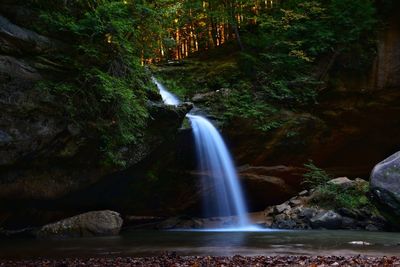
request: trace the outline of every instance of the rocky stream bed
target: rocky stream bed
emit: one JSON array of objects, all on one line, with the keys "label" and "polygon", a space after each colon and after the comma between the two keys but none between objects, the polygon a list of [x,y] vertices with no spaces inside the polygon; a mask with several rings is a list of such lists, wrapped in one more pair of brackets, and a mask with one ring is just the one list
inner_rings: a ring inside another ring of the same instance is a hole
[{"label": "rocky stream bed", "polygon": [[318,256],[314,257],[304,256],[269,256],[247,257],[238,256],[230,257],[182,257],[178,256],[174,253],[169,253],[162,256],[145,258],[104,258],[72,259],[50,260],[42,259],[38,260],[12,261],[4,261],[0,260],[0,267],[6,267],[23,266],[30,267],[43,266],[62,267],[69,266],[73,267],[94,266],[118,266],[122,267],[135,266],[174,267],[180,267],[189,266],[193,267],[208,266],[218,266],[222,267],[239,266],[318,266],[322,267],[327,266],[400,266],[400,257],[365,257],[361,256],[349,257],[327,256]]}]

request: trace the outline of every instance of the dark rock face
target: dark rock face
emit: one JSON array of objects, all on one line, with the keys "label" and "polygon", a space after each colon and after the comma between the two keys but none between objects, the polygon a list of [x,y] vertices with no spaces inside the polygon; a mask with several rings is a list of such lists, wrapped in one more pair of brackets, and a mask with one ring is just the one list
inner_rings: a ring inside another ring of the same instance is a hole
[{"label": "dark rock face", "polygon": [[2,53],[14,55],[22,55],[26,53],[42,54],[43,53],[52,51],[60,48],[61,43],[55,41],[27,29],[22,28],[12,23],[6,18],[0,15],[0,50]]},{"label": "dark rock face", "polygon": [[375,89],[381,90],[387,88],[399,88],[400,84],[400,75],[399,77],[400,69],[400,19],[397,14],[389,19],[386,31],[381,32],[380,36],[380,40],[378,47],[378,55],[374,63],[374,67],[371,74],[372,84]]},{"label": "dark rock face", "polygon": [[257,211],[261,210],[266,206],[280,203],[294,195],[296,192],[296,188],[300,187],[297,177],[302,175],[301,174],[305,171],[301,168],[280,165],[276,166],[254,166],[246,165],[238,167],[238,173],[246,193],[248,207],[249,207],[251,211]]},{"label": "dark rock face", "polygon": [[122,226],[123,221],[119,213],[107,210],[103,211],[95,211],[82,214],[43,226],[36,233],[37,238],[53,238],[76,237],[105,236],[118,235]]},{"label": "dark rock face", "polygon": [[[20,227],[25,227],[37,219],[40,224],[88,210],[99,209],[92,199],[92,209],[80,209],[80,205],[63,214],[64,207],[59,207],[61,214],[42,216],[43,212],[37,210],[44,206],[49,207],[62,198],[71,196],[78,192],[103,180],[105,176],[124,170],[124,168],[101,165],[101,154],[96,152],[101,144],[99,138],[84,132],[73,121],[68,121],[61,100],[37,86],[38,82],[57,79],[66,75],[66,68],[44,58],[63,51],[68,48],[67,44],[39,34],[26,28],[16,25],[15,21],[29,28],[29,21],[21,20],[21,14],[31,15],[28,10],[11,1],[0,2],[0,11],[8,16],[12,21],[0,15],[0,175],[0,221],[7,225],[22,221]],[[141,143],[119,148],[127,164],[126,168],[131,168],[147,158],[164,143],[173,142],[187,112],[192,108],[192,104],[183,104],[178,107],[170,107],[149,101],[148,106],[150,117]],[[150,96],[156,100],[160,97]],[[30,216],[20,216],[23,214],[30,214]],[[103,208],[108,208],[106,204]]]},{"label": "dark rock face", "polygon": [[375,166],[372,172],[371,177],[371,182],[370,186],[372,191],[381,204],[391,211],[394,215],[400,216],[400,152],[397,152]]}]

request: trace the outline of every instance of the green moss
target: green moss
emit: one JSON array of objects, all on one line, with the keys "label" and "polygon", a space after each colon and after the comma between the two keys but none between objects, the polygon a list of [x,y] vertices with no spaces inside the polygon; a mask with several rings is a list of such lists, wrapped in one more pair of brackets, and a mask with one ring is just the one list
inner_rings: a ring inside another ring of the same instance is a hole
[{"label": "green moss", "polygon": [[372,201],[368,196],[369,192],[369,183],[356,183],[352,186],[346,187],[339,185],[328,183],[332,178],[332,175],[314,165],[310,159],[309,163],[303,165],[309,170],[304,175],[303,183],[309,187],[315,189],[315,191],[311,200],[311,204],[321,208],[330,209],[335,209],[346,208],[350,210],[356,210],[364,208],[367,208],[373,212],[373,214],[379,214],[378,210]]},{"label": "green moss", "polygon": [[312,201],[313,204],[323,208],[329,209],[333,209],[346,208],[352,210],[367,208],[375,214],[379,214],[378,210],[372,202],[367,195],[369,191],[369,184],[365,183],[357,186],[351,187],[346,188],[338,185],[330,184],[326,184],[318,187],[315,192]]}]

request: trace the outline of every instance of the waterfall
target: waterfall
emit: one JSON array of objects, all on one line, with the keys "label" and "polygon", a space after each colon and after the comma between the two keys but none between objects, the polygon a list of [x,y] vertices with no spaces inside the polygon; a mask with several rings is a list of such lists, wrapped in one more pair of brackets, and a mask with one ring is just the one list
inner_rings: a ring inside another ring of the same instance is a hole
[{"label": "waterfall", "polygon": [[162,97],[164,103],[168,105],[175,105],[173,106],[179,105],[180,101],[176,96],[171,93],[159,82],[153,77],[152,78],[153,82],[155,83]]},{"label": "waterfall", "polygon": [[216,189],[215,199],[208,199],[206,202],[210,209],[216,209],[218,215],[221,216],[233,215],[234,214],[238,216],[238,227],[244,227],[249,225],[249,221],[243,195],[235,168],[229,152],[221,136],[212,123],[202,116],[194,115],[187,115],[191,123],[193,130],[198,158],[200,172],[203,176],[202,181],[206,188],[211,187]]},{"label": "waterfall", "polygon": [[[203,189],[214,188],[215,192],[215,198],[208,198],[204,200],[206,210],[211,210],[216,211],[216,216],[223,216],[236,215],[238,218],[238,223],[234,226],[243,229],[251,227],[247,212],[243,194],[234,164],[230,154],[221,135],[209,120],[202,116],[192,114],[188,114],[187,117],[191,123],[196,146],[197,157],[199,162],[199,170],[202,176]],[[158,88],[165,104],[170,105],[178,105],[180,102],[178,98],[169,92],[163,85],[154,78],[152,79]]]}]

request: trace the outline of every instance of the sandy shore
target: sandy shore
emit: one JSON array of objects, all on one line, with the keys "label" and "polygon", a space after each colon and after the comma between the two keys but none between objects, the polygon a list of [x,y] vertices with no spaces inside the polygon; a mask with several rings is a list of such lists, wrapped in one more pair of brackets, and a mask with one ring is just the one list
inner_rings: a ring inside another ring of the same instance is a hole
[{"label": "sandy shore", "polygon": [[332,266],[400,266],[400,257],[370,257],[364,256],[348,257],[326,256],[318,256],[314,257],[306,256],[269,256],[247,257],[238,256],[230,257],[184,257],[176,256],[173,252],[159,257],[137,258],[126,257],[116,258],[99,258],[77,259],[62,259],[48,260],[44,259],[32,260],[0,260],[0,266],[3,267],[23,266],[28,267],[65,267],[70,266],[74,267],[101,266],[114,266],[123,267],[134,266],[149,267],[153,266],[168,267],[181,267],[186,266],[190,267],[211,266],[229,267],[238,266],[311,266],[315,267]]}]

